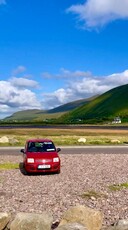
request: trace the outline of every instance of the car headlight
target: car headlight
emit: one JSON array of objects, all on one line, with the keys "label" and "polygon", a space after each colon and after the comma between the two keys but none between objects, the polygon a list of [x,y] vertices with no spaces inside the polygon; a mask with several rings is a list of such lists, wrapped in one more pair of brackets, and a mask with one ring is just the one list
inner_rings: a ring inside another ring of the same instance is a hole
[{"label": "car headlight", "polygon": [[53,162],[59,162],[59,157],[55,157],[57,158],[53,158]]},{"label": "car headlight", "polygon": [[32,158],[27,158],[27,163],[34,163],[34,159]]}]

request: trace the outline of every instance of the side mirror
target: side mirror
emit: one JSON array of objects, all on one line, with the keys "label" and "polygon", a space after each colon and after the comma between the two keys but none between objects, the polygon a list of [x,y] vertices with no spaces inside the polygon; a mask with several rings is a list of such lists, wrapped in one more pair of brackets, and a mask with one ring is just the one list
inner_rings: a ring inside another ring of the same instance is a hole
[{"label": "side mirror", "polygon": [[24,149],[21,149],[20,152],[25,153]]},{"label": "side mirror", "polygon": [[57,148],[57,150],[56,148],[57,152],[61,151],[61,148]]}]

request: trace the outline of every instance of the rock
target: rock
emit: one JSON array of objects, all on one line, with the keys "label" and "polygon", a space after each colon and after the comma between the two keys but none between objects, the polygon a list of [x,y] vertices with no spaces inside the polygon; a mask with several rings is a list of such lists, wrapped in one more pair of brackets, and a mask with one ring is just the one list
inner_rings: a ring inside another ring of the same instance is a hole
[{"label": "rock", "polygon": [[13,145],[14,144],[20,143],[19,142],[17,139],[13,138],[9,138],[9,143]]},{"label": "rock", "polygon": [[115,226],[109,226],[107,227],[105,226],[100,229],[102,230],[116,230]]},{"label": "rock", "polygon": [[121,219],[123,220],[119,220],[115,225],[115,229],[118,230],[128,230],[128,219]]},{"label": "rock", "polygon": [[87,228],[89,230],[97,230],[101,229],[102,225],[103,218],[103,214],[100,211],[92,209],[88,207],[80,205],[76,205],[78,206],[72,207],[68,210],[65,213],[62,217],[62,219],[59,225],[59,227],[68,223],[77,223],[81,224]]},{"label": "rock", "polygon": [[119,220],[116,225],[117,226],[123,226],[121,225],[125,226],[128,226],[128,219],[121,219],[123,220]]},{"label": "rock", "polygon": [[122,219],[124,220],[119,220],[119,221],[113,224],[113,226],[110,226],[102,228],[101,230],[128,230],[128,219]]},{"label": "rock", "polygon": [[10,230],[51,230],[51,226],[53,221],[53,218],[51,214],[46,212],[41,213],[43,214],[29,213],[18,213],[15,218],[10,225]]},{"label": "rock", "polygon": [[114,144],[118,143],[119,145],[120,141],[121,140],[116,139],[112,139],[111,142],[112,143],[116,143]]},{"label": "rock", "polygon": [[55,229],[58,230],[86,230],[88,229],[84,226],[78,223],[71,223],[63,225],[62,225]]},{"label": "rock", "polygon": [[9,143],[9,138],[6,136],[4,136],[0,138],[0,143]]},{"label": "rock", "polygon": [[0,213],[0,230],[6,229],[5,228],[10,220],[11,219],[11,215],[5,212],[6,213]]},{"label": "rock", "polygon": [[86,143],[86,138],[82,138],[82,137],[78,139],[79,144],[80,142],[85,143]]}]

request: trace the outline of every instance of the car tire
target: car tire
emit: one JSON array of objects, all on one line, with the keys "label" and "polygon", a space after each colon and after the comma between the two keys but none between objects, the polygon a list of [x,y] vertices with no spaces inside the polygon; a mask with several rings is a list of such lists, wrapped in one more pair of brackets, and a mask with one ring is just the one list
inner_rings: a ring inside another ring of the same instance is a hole
[{"label": "car tire", "polygon": [[60,170],[59,171],[58,169],[57,174],[60,174]]}]

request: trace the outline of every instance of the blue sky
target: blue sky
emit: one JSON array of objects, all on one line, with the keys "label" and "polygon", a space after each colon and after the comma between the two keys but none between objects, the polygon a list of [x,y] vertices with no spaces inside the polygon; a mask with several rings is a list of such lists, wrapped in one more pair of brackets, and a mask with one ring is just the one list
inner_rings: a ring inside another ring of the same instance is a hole
[{"label": "blue sky", "polygon": [[0,0],[0,112],[0,119],[8,116],[17,111],[28,109],[49,109],[72,101],[90,97],[97,94],[101,94],[112,88],[128,83],[128,0],[71,0],[26,0],[19,1],[11,0]]}]

